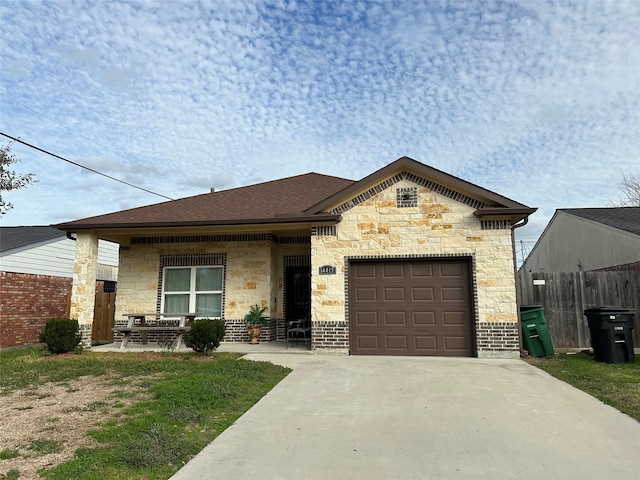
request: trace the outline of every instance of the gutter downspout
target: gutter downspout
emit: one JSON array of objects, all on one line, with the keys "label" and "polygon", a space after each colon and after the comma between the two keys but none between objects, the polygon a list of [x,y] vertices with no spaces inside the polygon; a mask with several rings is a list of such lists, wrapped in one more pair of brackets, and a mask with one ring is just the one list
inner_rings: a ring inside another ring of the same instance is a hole
[{"label": "gutter downspout", "polygon": [[523,341],[521,330],[521,318],[520,314],[521,298],[521,294],[518,274],[516,250],[514,229],[522,227],[528,224],[528,217],[526,217],[519,223],[512,225],[511,230],[512,250],[514,269],[514,276],[516,287],[516,303],[518,323],[517,328],[518,333],[520,354],[522,356],[524,352]]},{"label": "gutter downspout", "polygon": [[66,232],[66,237],[71,240],[74,241],[78,240],[77,239],[76,237],[72,237],[73,232]]}]

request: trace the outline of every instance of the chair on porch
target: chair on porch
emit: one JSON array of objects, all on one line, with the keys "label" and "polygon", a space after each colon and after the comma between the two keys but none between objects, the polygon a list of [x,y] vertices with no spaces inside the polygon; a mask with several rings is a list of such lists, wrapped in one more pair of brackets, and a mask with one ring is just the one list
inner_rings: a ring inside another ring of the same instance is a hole
[{"label": "chair on porch", "polygon": [[310,316],[308,313],[303,319],[288,321],[287,324],[287,330],[286,334],[287,338],[286,343],[286,348],[288,348],[291,342],[292,346],[294,339],[296,344],[301,338],[305,341],[307,348],[311,349],[311,321]]}]

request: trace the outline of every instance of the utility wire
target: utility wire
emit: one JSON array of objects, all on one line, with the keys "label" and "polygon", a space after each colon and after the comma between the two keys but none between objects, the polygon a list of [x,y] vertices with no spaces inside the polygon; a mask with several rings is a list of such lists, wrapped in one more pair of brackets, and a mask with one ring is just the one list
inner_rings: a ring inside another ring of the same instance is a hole
[{"label": "utility wire", "polygon": [[163,195],[127,182],[90,168],[43,149],[34,145],[28,143],[20,139],[7,134],[3,132],[0,132],[1,135],[26,146],[66,162],[102,176],[115,181],[148,193],[170,200],[174,200],[173,198]]},{"label": "utility wire", "polygon": [[[56,124],[62,127],[76,135],[99,146],[100,147],[126,160],[129,160],[120,153],[113,150],[107,146],[102,144],[63,124],[53,119],[48,117],[28,106],[1,92],[0,95],[28,110],[51,122]],[[151,169],[139,163],[135,165],[151,172],[156,175],[158,175],[175,182],[175,180],[157,171]],[[180,184],[181,185],[196,191],[196,189],[188,185]]]}]

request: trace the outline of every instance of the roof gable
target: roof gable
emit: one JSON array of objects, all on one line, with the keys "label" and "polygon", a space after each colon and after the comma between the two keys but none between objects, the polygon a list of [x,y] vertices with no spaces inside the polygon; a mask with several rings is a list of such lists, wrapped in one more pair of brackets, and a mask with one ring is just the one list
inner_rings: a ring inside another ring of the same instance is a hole
[{"label": "roof gable", "polygon": [[493,192],[414,160],[405,156],[377,171],[308,209],[306,213],[316,214],[322,211],[328,211],[332,213],[341,213],[405,178],[448,197],[476,208],[478,216],[493,215],[516,215],[516,221],[527,216],[536,210]]}]

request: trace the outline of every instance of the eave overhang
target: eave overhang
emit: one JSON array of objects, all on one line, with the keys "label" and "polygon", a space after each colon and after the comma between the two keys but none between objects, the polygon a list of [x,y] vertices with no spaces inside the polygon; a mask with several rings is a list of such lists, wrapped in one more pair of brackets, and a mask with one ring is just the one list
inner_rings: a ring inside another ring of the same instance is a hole
[{"label": "eave overhang", "polygon": [[526,218],[537,210],[537,208],[523,207],[519,208],[513,207],[488,207],[479,209],[474,212],[474,215],[482,220],[510,220],[512,225]]}]

